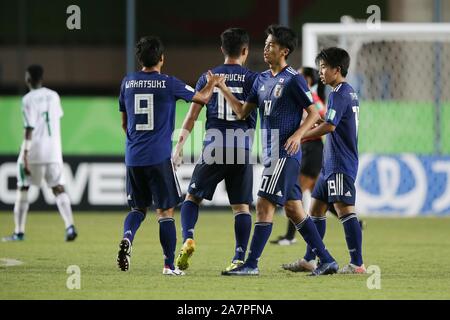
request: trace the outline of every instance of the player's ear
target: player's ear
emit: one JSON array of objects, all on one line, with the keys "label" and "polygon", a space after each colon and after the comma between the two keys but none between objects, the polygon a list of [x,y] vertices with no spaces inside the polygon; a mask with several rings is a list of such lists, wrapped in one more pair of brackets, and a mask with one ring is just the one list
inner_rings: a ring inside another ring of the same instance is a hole
[{"label": "player's ear", "polygon": [[221,51],[225,57],[226,55],[224,48],[221,46],[220,49],[221,47]]}]

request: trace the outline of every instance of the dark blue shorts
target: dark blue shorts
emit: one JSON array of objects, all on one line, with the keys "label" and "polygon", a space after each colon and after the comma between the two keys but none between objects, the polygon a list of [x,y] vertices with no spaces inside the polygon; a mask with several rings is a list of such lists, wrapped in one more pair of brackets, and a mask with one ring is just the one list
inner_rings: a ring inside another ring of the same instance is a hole
[{"label": "dark blue shorts", "polygon": [[127,167],[127,179],[126,183],[127,191],[127,197],[130,207],[135,208],[143,208],[150,207],[153,202],[157,209],[167,209],[172,208],[179,204],[182,200],[180,187],[170,159],[156,165],[136,167]]},{"label": "dark blue shorts", "polygon": [[301,174],[307,176],[311,178],[317,178],[319,175],[322,167],[323,151],[323,144],[321,139],[316,140],[310,140],[305,142],[301,144],[302,155],[301,162],[301,168],[300,170]]},{"label": "dark blue shorts", "polygon": [[326,179],[321,173],[315,185],[314,189],[312,193],[312,198],[314,198],[329,204],[332,204],[337,202],[341,202],[345,203],[349,205],[355,205],[356,195],[356,191],[353,179],[349,176],[342,173],[333,173]]},{"label": "dark blue shorts", "polygon": [[298,182],[298,178],[300,171],[300,163],[294,158],[280,158],[275,165],[273,170],[269,167],[264,168],[262,175],[261,184],[257,195],[283,207],[287,200],[302,200],[302,195],[299,183]]},{"label": "dark blue shorts", "polygon": [[253,200],[252,192],[253,190],[253,167],[250,163],[236,164],[219,164],[215,163],[207,164],[200,160],[200,162],[195,166],[189,186],[188,193],[196,197],[209,200],[213,198],[214,193],[217,186],[222,180],[225,180],[225,184],[230,204],[251,204]]}]

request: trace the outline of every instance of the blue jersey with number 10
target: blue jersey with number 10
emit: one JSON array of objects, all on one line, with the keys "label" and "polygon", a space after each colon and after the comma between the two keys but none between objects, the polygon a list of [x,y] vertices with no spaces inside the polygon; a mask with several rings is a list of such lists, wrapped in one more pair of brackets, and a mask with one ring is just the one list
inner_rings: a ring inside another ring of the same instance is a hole
[{"label": "blue jersey with number 10", "polygon": [[[207,109],[206,115],[207,119],[206,126],[206,134],[204,144],[208,146],[214,139],[208,130],[219,130],[223,136],[222,142],[214,141],[214,145],[218,147],[231,147],[251,149],[251,141],[245,139],[244,143],[236,141],[233,139],[227,139],[227,130],[233,130],[242,129],[244,132],[250,129],[255,129],[257,117],[256,111],[251,112],[249,116],[244,120],[238,120],[231,107],[227,103],[225,98],[219,89],[216,87],[209,103],[206,105]],[[247,99],[256,78],[258,74],[238,64],[223,64],[211,70],[213,74],[219,74],[224,76],[226,85],[231,91],[237,99],[243,102]],[[196,86],[196,90],[199,91],[207,84],[205,73],[199,79]]]},{"label": "blue jersey with number 10", "polygon": [[119,100],[120,111],[127,113],[127,126],[126,143],[125,162],[127,166],[148,166],[158,164],[170,158],[172,149],[172,136],[175,124],[175,114],[176,100],[181,99],[187,101],[191,101],[195,93],[194,89],[178,79],[177,78],[156,72],[146,72],[140,71],[127,75],[122,82]]}]

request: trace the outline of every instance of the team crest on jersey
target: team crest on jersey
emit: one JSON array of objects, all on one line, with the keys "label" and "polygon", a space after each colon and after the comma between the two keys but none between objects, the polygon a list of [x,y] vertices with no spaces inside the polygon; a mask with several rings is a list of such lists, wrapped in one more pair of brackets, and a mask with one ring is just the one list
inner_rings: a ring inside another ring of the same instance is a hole
[{"label": "team crest on jersey", "polygon": [[284,78],[280,78],[279,81],[279,83],[283,83],[285,79]]},{"label": "team crest on jersey", "polygon": [[274,97],[277,98],[281,97],[283,89],[283,85],[279,84],[277,84],[274,89]]}]

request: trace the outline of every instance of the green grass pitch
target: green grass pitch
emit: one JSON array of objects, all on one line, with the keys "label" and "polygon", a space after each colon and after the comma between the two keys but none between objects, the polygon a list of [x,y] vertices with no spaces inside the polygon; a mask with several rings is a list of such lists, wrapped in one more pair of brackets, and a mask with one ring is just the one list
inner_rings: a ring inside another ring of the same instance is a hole
[{"label": "green grass pitch", "polygon": [[[279,264],[292,261],[304,253],[304,245],[302,240],[291,246],[283,247],[267,244],[260,262],[261,275],[257,277],[224,277],[219,273],[228,264],[234,248],[233,215],[227,212],[208,212],[205,208],[200,214],[196,230],[197,248],[185,277],[166,277],[162,275],[162,253],[159,242],[158,227],[155,215],[148,215],[135,239],[130,271],[126,273],[118,270],[115,260],[125,214],[103,212],[75,214],[79,237],[74,243],[65,243],[63,223],[57,212],[51,213],[31,212],[28,217],[26,241],[18,243],[0,243],[0,300],[7,299],[168,299],[179,300],[202,299],[224,300],[229,299],[274,299],[279,300],[296,299],[450,299],[450,218],[366,218],[367,227],[363,232],[363,247],[366,266],[377,265],[381,270],[381,289],[368,289],[366,280],[373,275],[335,275],[316,278],[307,277],[305,273],[292,273],[281,269]],[[341,265],[349,261],[342,227],[334,217],[329,217],[325,241],[328,248]],[[67,290],[66,283],[69,276],[66,272],[69,265],[78,265],[81,271],[81,289]],[[8,235],[13,229],[12,213],[2,212],[0,216],[0,236]],[[276,214],[271,239],[285,231],[286,219],[282,214]],[[18,259],[24,263],[18,266],[4,266],[1,259]],[[178,240],[177,253],[181,243],[181,232],[179,211],[176,215]]]}]

